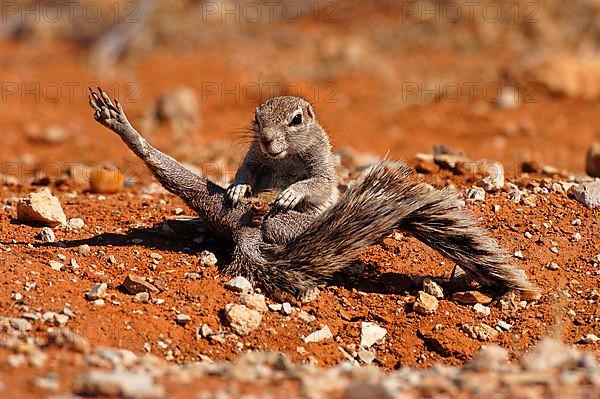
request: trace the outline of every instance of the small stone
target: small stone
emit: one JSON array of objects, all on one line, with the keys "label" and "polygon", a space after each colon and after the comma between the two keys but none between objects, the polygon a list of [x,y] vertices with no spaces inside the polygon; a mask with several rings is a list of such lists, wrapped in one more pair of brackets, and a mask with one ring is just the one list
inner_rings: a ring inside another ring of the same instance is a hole
[{"label": "small stone", "polygon": [[524,234],[525,238],[530,239],[534,236],[529,232],[525,232]]},{"label": "small stone", "polygon": [[530,194],[532,195],[528,195],[523,198],[522,198],[520,203],[525,206],[531,207],[535,207],[537,203],[537,196],[534,194]]},{"label": "small stone", "polygon": [[470,202],[474,202],[479,201],[484,202],[485,200],[485,193],[486,193],[484,189],[480,187],[471,187],[471,188],[467,190],[466,196],[466,200]]},{"label": "small stone", "polygon": [[22,318],[10,318],[9,321],[10,326],[14,329],[22,332],[26,331],[30,331],[32,329],[32,325],[26,319]]},{"label": "small stone", "polygon": [[94,193],[116,193],[123,190],[124,177],[119,170],[104,168],[95,168],[89,172],[89,177],[90,191]]},{"label": "small stone", "polygon": [[36,387],[43,390],[55,392],[60,389],[60,383],[58,375],[52,373],[45,376],[38,377],[34,379],[33,384]]},{"label": "small stone", "polygon": [[85,226],[85,222],[80,218],[71,218],[68,223],[69,227],[70,227],[73,229],[81,229]]},{"label": "small stone", "polygon": [[469,158],[465,154],[450,147],[446,145],[440,144],[434,145],[433,154],[434,162],[440,167],[444,169],[456,170],[460,165],[469,162]]},{"label": "small stone", "polygon": [[589,208],[595,208],[600,206],[600,181],[595,181],[577,185],[572,187],[570,191],[572,193],[576,200],[580,202],[585,206]]},{"label": "small stone", "polygon": [[192,320],[190,316],[186,314],[181,313],[176,316],[176,323],[182,326],[184,326],[188,324]]},{"label": "small stone", "polygon": [[52,260],[50,260],[49,263],[50,267],[54,270],[56,271],[60,271],[64,268],[64,264],[60,262]]},{"label": "small stone", "polygon": [[457,302],[464,304],[473,305],[478,303],[483,304],[488,304],[492,302],[492,298],[480,292],[476,291],[466,291],[462,292],[457,292],[453,294],[452,298]]},{"label": "small stone", "polygon": [[557,263],[553,262],[551,262],[545,267],[549,270],[555,271],[560,269],[560,267]]},{"label": "small stone", "polygon": [[303,339],[304,343],[315,343],[334,338],[333,337],[333,335],[331,331],[328,326],[323,326],[322,328],[310,334]]},{"label": "small stone", "polygon": [[290,315],[293,313],[293,309],[290,303],[288,302],[284,302],[282,305],[282,313],[289,316]]},{"label": "small stone", "polygon": [[206,267],[211,267],[216,265],[217,263],[217,259],[215,255],[211,252],[205,250],[201,252],[199,257],[201,266]]},{"label": "small stone", "polygon": [[72,319],[76,317],[76,315],[70,308],[66,307],[64,307],[62,311],[63,314]]},{"label": "small stone", "polygon": [[108,288],[106,283],[98,283],[91,287],[89,291],[85,294],[85,298],[90,301],[94,301],[102,298],[106,296],[107,292],[107,288]]},{"label": "small stone", "polygon": [[142,292],[155,293],[161,292],[158,288],[152,284],[148,282],[143,278],[134,274],[129,274],[125,279],[121,285],[124,290],[128,293],[134,295]]},{"label": "small stone", "polygon": [[22,317],[29,320],[39,320],[40,318],[40,314],[38,313],[30,312],[26,312],[22,314]]},{"label": "small stone", "polygon": [[138,292],[138,293],[134,295],[134,301],[140,303],[145,303],[149,302],[150,298],[150,294],[148,292],[144,291],[145,292]]},{"label": "small stone", "polygon": [[426,293],[422,291],[418,291],[417,298],[413,305],[413,311],[420,314],[425,315],[429,315],[435,313],[439,305],[439,303],[435,296]]},{"label": "small stone", "polygon": [[50,227],[43,227],[40,231],[39,235],[42,242],[50,243],[55,242],[55,235],[53,231]]},{"label": "small stone", "polygon": [[359,351],[358,351],[357,355],[360,361],[364,364],[368,365],[372,363],[376,358],[376,356],[373,352],[365,350],[361,350]]},{"label": "small stone", "polygon": [[61,326],[63,326],[67,324],[69,320],[69,316],[68,316],[64,314],[55,314],[54,317],[55,322],[59,324]]},{"label": "small stone", "polygon": [[504,168],[499,162],[493,162],[485,166],[487,176],[478,182],[477,186],[481,187],[487,192],[492,193],[501,190],[504,186]]},{"label": "small stone", "polygon": [[192,273],[187,272],[184,274],[184,278],[191,280],[197,280],[201,278],[201,276],[199,273],[191,272]]},{"label": "small stone", "polygon": [[233,331],[239,335],[247,335],[259,327],[262,319],[261,313],[255,310],[250,309],[243,305],[231,304],[225,306],[225,316]]},{"label": "small stone", "polygon": [[432,279],[428,277],[426,277],[423,281],[423,291],[428,294],[433,296],[438,299],[443,299],[444,295],[442,287],[438,284]]},{"label": "small stone", "polygon": [[150,258],[157,260],[159,260],[163,259],[163,256],[161,254],[154,252],[153,252],[149,254]]},{"label": "small stone", "polygon": [[14,368],[19,368],[25,365],[27,361],[25,355],[21,354],[11,354],[13,355],[9,355],[6,359],[6,363],[10,366]]},{"label": "small stone", "polygon": [[489,316],[491,312],[489,307],[481,304],[482,303],[478,303],[473,306],[473,310],[477,313],[484,314],[482,315]]},{"label": "small stone", "polygon": [[502,320],[498,320],[497,325],[500,329],[507,331],[511,329],[512,328],[512,324],[510,324]]},{"label": "small stone", "polygon": [[81,388],[81,393],[91,396],[100,396],[121,397],[129,399],[161,399],[166,397],[166,393],[164,387],[156,385],[151,374],[139,372],[131,372],[119,369],[113,371],[95,370],[86,371],[78,383]]},{"label": "small stone", "polygon": [[462,324],[461,329],[470,337],[482,341],[489,341],[493,339],[498,336],[499,332],[490,326],[484,323],[480,323],[475,325],[467,324]]},{"label": "small stone", "polygon": [[554,246],[550,248],[550,251],[556,254],[560,253],[559,252],[558,248],[555,246]]},{"label": "small stone", "polygon": [[260,294],[252,294],[242,293],[239,298],[241,304],[247,306],[248,308],[256,310],[260,312],[265,312],[269,310],[266,303],[264,295]]},{"label": "small stone", "polygon": [[198,328],[197,335],[203,338],[207,338],[214,334],[214,333],[212,329],[209,325],[204,323]]},{"label": "small stone", "polygon": [[40,223],[50,227],[66,224],[66,217],[60,203],[59,199],[51,194],[49,189],[46,187],[35,192],[31,193],[26,197],[20,200],[17,205],[17,219],[23,222]]},{"label": "small stone", "polygon": [[520,203],[523,195],[523,191],[522,193],[516,186],[512,187],[508,190],[507,195],[509,200],[515,203]]},{"label": "small stone", "polygon": [[581,219],[577,218],[575,219],[570,223],[574,226],[581,226],[582,222],[581,223]]},{"label": "small stone", "polygon": [[518,250],[514,252],[514,257],[519,259],[523,259],[524,257],[524,255],[523,255],[522,251]]},{"label": "small stone", "polygon": [[78,269],[80,267],[75,258],[71,258],[69,264],[69,266],[73,269]]},{"label": "small stone", "polygon": [[594,344],[600,341],[600,337],[594,334],[588,334],[581,338],[581,342],[585,344]]},{"label": "small stone", "polygon": [[78,253],[83,256],[87,256],[91,253],[91,249],[89,245],[85,244],[81,244],[83,245],[78,246]]},{"label": "small stone", "polygon": [[[388,331],[374,323],[368,322],[361,322],[361,340],[360,344],[362,348],[368,349],[372,347],[376,343],[384,338]],[[431,298],[435,298],[430,296]]]},{"label": "small stone", "polygon": [[573,237],[571,237],[573,241],[577,242],[581,240],[582,238],[581,234],[579,232],[575,232],[572,236]]},{"label": "small stone", "polygon": [[226,288],[232,291],[237,292],[247,293],[252,292],[253,288],[252,284],[245,278],[241,276],[237,276],[232,279],[225,284]]},{"label": "small stone", "polygon": [[282,309],[282,304],[269,304],[268,307],[271,311],[278,312],[280,312]]},{"label": "small stone", "polygon": [[301,310],[297,313],[297,317],[303,321],[307,323],[311,323],[316,320],[316,317],[303,310]]}]

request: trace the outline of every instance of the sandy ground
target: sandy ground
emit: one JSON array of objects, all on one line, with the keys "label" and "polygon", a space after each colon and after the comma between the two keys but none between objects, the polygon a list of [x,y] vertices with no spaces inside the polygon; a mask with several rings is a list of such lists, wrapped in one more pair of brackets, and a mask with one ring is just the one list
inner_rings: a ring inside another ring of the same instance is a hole
[{"label": "sandy ground", "polygon": [[[295,305],[292,316],[270,311],[264,314],[260,328],[244,338],[227,338],[221,343],[196,336],[201,324],[229,331],[222,312],[226,304],[237,302],[238,295],[223,287],[231,277],[219,274],[218,267],[228,260],[228,248],[210,236],[198,232],[198,225],[181,219],[193,213],[174,195],[146,190],[153,178],[117,138],[94,122],[85,97],[88,83],[100,83],[122,102],[138,127],[158,96],[181,85],[194,89],[200,99],[201,124],[184,138],[174,136],[167,125],[142,131],[157,147],[194,166],[215,180],[230,179],[243,152],[244,134],[260,97],[251,90],[258,85],[262,99],[282,89],[270,90],[269,82],[289,83],[315,104],[316,113],[331,135],[335,148],[352,147],[361,153],[413,160],[415,153],[430,153],[434,144],[443,143],[462,150],[473,159],[488,159],[503,163],[507,178],[533,193],[534,187],[568,180],[567,176],[583,174],[586,148],[598,137],[600,103],[535,91],[514,107],[500,107],[479,89],[491,82],[501,82],[502,73],[520,60],[512,52],[417,49],[374,52],[370,62],[350,62],[324,69],[323,78],[313,83],[324,56],[314,48],[298,66],[290,61],[297,49],[284,43],[261,47],[243,46],[227,36],[216,46],[214,40],[188,48],[162,49],[123,63],[109,73],[99,73],[75,45],[0,42],[3,89],[0,116],[2,174],[16,176],[20,184],[3,184],[0,193],[5,209],[0,213],[1,317],[20,317],[26,312],[61,312],[66,306],[75,313],[66,326],[86,338],[92,348],[111,347],[152,354],[176,364],[209,359],[231,361],[247,350],[281,351],[294,361],[332,367],[345,359],[344,354],[358,350],[361,322],[374,322],[388,331],[384,342],[376,346],[376,365],[387,371],[404,366],[423,368],[438,364],[460,366],[473,357],[483,343],[462,333],[460,326],[482,322],[494,327],[502,320],[513,326],[492,340],[507,349],[511,360],[518,359],[543,337],[554,337],[599,357],[598,344],[583,344],[582,336],[600,333],[599,283],[600,225],[599,211],[587,209],[563,192],[538,193],[534,207],[512,203],[505,192],[488,194],[485,202],[466,204],[511,254],[520,250],[524,257],[513,259],[545,291],[542,299],[514,312],[493,306],[487,317],[450,298],[455,288],[448,286],[435,315],[421,316],[411,310],[423,276],[449,278],[453,264],[410,237],[388,238],[380,245],[367,248],[361,258],[366,270],[358,276],[338,276],[312,303]],[[38,397],[49,392],[31,385],[36,376],[58,373],[61,392],[69,392],[85,360],[71,348],[47,347],[48,360],[39,367],[9,365],[15,350],[0,347],[0,378],[6,397]],[[17,222],[15,201],[45,184],[59,197],[68,218],[83,218],[83,229],[55,228],[58,243],[42,243],[36,236],[41,228]],[[115,163],[128,176],[129,186],[117,194],[92,194],[85,185],[60,178],[70,164]],[[472,99],[464,90],[457,101],[433,101],[419,94],[408,97],[407,92],[426,83],[456,84],[479,83]],[[162,288],[161,303],[139,303],[118,288],[129,272],[151,279]],[[473,184],[472,177],[438,170],[423,177],[438,187],[453,183],[463,192]],[[564,170],[566,175],[521,174],[521,162],[532,161]],[[83,298],[91,285],[106,282],[110,296],[101,307]],[[331,329],[334,339],[305,345],[302,338],[324,325]],[[48,126],[59,126],[67,135],[53,144],[34,138]],[[217,254],[218,266],[201,267],[196,254],[205,249]],[[340,28],[341,46],[355,45],[360,58],[371,50],[368,44],[353,42]],[[48,266],[51,259],[67,263],[74,257],[80,269],[56,272]],[[338,27],[296,27],[310,35],[334,32]],[[49,324],[37,319],[30,335],[44,337]],[[178,312],[192,316],[184,327],[174,321]],[[293,382],[272,385],[273,393],[295,387]],[[169,385],[169,393],[185,396],[187,391],[177,385]],[[315,317],[310,324],[297,316],[300,309]],[[208,379],[204,388],[223,385],[223,380]],[[80,255],[79,245],[89,244],[92,253]],[[164,233],[166,224],[176,233],[176,238]],[[545,267],[553,261],[560,266],[556,271]],[[194,281],[188,273],[200,274]]]}]

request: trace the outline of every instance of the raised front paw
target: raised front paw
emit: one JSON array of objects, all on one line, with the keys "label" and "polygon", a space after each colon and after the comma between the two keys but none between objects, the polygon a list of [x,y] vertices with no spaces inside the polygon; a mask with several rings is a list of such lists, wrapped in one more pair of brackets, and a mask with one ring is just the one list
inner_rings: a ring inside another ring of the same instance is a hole
[{"label": "raised front paw", "polygon": [[281,192],[275,202],[276,207],[282,210],[287,210],[294,209],[300,202],[304,198],[304,194],[294,187],[290,186]]},{"label": "raised front paw", "polygon": [[238,204],[245,195],[251,191],[251,186],[246,184],[233,184],[228,187],[227,192],[227,198],[234,206]]},{"label": "raised front paw", "polygon": [[94,111],[94,117],[96,121],[114,131],[118,134],[131,125],[130,124],[119,102],[115,99],[113,103],[105,92],[99,87],[98,87],[96,92],[89,88],[90,93],[89,96],[89,103]]}]

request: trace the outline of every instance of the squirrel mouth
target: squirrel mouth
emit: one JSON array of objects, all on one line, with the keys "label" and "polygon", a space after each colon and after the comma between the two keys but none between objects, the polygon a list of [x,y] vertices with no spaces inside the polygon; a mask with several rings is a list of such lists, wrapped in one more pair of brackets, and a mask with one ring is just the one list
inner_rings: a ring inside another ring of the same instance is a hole
[{"label": "squirrel mouth", "polygon": [[266,152],[268,156],[274,159],[280,159],[284,158],[286,154],[286,150],[282,150],[278,152],[270,151],[272,150],[267,150]]}]

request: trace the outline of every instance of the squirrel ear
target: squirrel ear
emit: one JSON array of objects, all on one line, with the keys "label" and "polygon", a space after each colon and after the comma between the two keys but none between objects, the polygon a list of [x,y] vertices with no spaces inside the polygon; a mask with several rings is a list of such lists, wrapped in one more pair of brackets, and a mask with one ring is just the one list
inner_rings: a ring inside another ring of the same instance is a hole
[{"label": "squirrel ear", "polygon": [[311,105],[309,104],[308,103],[306,110],[307,114],[312,118],[314,119],[315,115],[314,114],[314,110],[313,110]]}]

